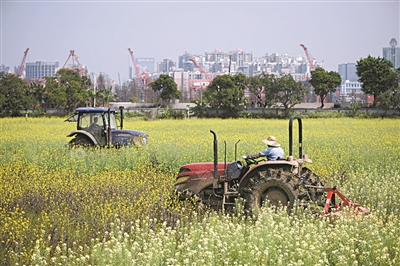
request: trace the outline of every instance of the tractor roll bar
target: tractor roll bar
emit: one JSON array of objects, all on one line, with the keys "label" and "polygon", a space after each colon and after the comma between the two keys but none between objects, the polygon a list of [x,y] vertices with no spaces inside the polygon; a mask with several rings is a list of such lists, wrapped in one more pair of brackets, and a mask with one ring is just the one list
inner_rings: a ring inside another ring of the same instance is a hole
[{"label": "tractor roll bar", "polygon": [[107,121],[108,119],[107,124],[108,124],[107,131],[107,142],[108,148],[110,148],[112,144],[112,140],[111,127],[110,122],[111,124],[111,117],[110,119],[111,114],[111,110],[109,107],[107,113],[108,114],[107,117]]},{"label": "tractor roll bar", "polygon": [[299,137],[299,158],[302,158],[302,121],[300,117],[296,116],[291,116],[289,122],[289,156],[293,156],[293,120],[296,119],[298,120],[298,128],[299,134],[298,139]]}]

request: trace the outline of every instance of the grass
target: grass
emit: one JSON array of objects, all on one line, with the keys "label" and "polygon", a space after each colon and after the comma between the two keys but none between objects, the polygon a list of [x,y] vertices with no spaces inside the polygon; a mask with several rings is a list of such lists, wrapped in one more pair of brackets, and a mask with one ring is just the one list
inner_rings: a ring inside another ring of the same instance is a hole
[{"label": "grass", "polygon": [[[400,263],[400,204],[398,200],[400,196],[400,122],[394,119],[303,119],[303,151],[315,162],[307,166],[326,181],[327,186],[337,186],[349,198],[369,208],[373,214],[366,216],[321,218],[299,209],[289,217],[285,212],[266,209],[257,217],[227,216],[206,211],[196,212],[191,205],[172,203],[170,196],[175,176],[180,166],[187,163],[212,160],[213,154],[211,129],[217,133],[219,144],[219,160],[224,160],[225,141],[228,161],[235,160],[235,143],[239,140],[237,157],[265,149],[262,139],[274,134],[288,154],[288,120],[238,119],[210,119],[141,121],[127,118],[125,128],[147,132],[151,135],[150,145],[144,149],[94,150],[86,151],[84,157],[64,147],[68,141],[67,135],[75,126],[57,118],[5,118],[0,120],[2,136],[0,143],[0,265],[228,265],[395,265]],[[297,154],[297,143],[293,151]]]}]

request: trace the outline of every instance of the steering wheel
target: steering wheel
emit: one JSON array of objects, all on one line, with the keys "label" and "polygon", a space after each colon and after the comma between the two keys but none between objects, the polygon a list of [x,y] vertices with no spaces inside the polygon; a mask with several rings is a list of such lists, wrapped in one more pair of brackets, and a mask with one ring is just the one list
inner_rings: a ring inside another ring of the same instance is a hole
[{"label": "steering wheel", "polygon": [[255,159],[251,158],[246,158],[245,160],[248,166],[249,165],[254,165],[252,164],[256,165],[261,162],[266,161],[266,158],[264,157],[260,157]]}]

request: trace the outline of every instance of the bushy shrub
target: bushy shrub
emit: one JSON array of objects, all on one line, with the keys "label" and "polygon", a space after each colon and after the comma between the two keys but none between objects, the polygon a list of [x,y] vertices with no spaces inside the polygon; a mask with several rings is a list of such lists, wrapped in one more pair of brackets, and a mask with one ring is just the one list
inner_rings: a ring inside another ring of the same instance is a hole
[{"label": "bushy shrub", "polygon": [[156,118],[159,119],[184,119],[186,116],[186,111],[184,110],[176,109],[172,109],[166,106],[165,111],[164,111],[158,114],[157,114]]}]

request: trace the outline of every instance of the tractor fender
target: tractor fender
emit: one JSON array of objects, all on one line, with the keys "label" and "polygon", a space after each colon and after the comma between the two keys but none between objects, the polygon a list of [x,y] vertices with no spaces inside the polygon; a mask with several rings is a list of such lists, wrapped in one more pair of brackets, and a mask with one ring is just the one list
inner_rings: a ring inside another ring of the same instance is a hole
[{"label": "tractor fender", "polygon": [[88,132],[84,130],[75,130],[71,132],[67,135],[67,137],[71,137],[77,135],[84,135],[90,139],[94,144],[96,146],[98,146],[99,145],[95,138],[94,139],[93,135]]},{"label": "tractor fender", "polygon": [[291,172],[296,172],[299,165],[297,161],[291,160],[293,161],[281,160],[278,160],[274,161],[268,161],[260,163],[254,166],[247,171],[240,180],[239,185],[239,187],[245,187],[249,179],[253,174],[254,172],[258,172],[263,171],[266,169],[273,168],[281,168]]}]

